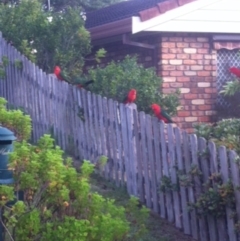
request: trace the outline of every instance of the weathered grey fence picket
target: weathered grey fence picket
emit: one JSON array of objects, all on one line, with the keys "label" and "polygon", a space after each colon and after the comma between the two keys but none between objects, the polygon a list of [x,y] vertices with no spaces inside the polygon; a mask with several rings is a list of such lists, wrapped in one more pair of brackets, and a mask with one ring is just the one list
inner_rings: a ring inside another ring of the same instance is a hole
[{"label": "weathered grey fence picket", "polygon": [[[102,174],[118,186],[125,186],[129,194],[137,196],[148,207],[165,219],[173,223],[185,233],[200,241],[234,241],[240,240],[240,236],[235,232],[235,223],[240,220],[240,193],[237,188],[240,184],[239,165],[235,162],[237,155],[234,151],[227,151],[225,147],[218,147],[212,142],[207,143],[205,139],[199,138],[193,134],[189,135],[185,131],[171,125],[166,126],[152,117],[136,110],[133,106],[126,106],[117,102],[68,85],[67,83],[59,81],[53,76],[45,73],[34,64],[29,61],[5,41],[0,34],[0,62],[3,56],[7,56],[10,62],[6,69],[6,77],[0,80],[0,96],[6,98],[10,107],[18,108],[22,107],[26,113],[31,115],[33,127],[32,138],[35,143],[44,133],[53,133],[58,145],[73,156],[88,159],[95,164],[101,155],[108,156],[108,162]],[[218,219],[210,215],[198,218],[196,209],[189,211],[188,204],[196,202],[197,198],[207,190],[203,183],[209,181],[209,177],[215,173],[220,173],[224,184],[231,180],[235,188],[234,192],[236,201],[235,209],[226,208],[225,216]],[[164,193],[160,191],[164,178],[168,178],[174,186],[180,183],[179,172],[186,174],[190,172],[194,164],[202,173],[202,175],[193,177],[192,184],[187,186],[180,185],[179,189],[172,188]],[[23,64],[23,69],[16,68],[15,60],[21,60]],[[84,111],[84,120],[79,117],[81,107]],[[200,153],[209,153],[204,156]],[[235,212],[235,218],[231,217]]]}]

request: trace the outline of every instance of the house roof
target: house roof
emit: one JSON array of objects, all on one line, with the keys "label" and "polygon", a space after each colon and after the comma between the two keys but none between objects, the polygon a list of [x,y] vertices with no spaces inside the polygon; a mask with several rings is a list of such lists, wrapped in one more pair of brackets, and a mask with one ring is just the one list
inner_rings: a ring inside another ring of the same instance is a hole
[{"label": "house roof", "polygon": [[139,17],[141,22],[144,22],[155,17],[159,15],[163,15],[167,12],[184,5],[188,5],[188,3],[201,0],[127,0],[96,11],[86,13],[86,28],[90,31],[92,41],[118,36],[122,34],[131,33],[133,32],[132,25],[135,16],[137,18]]},{"label": "house roof", "polygon": [[216,33],[230,33],[239,34],[240,32],[239,25],[240,27],[240,17],[239,13],[240,9],[240,0],[197,0],[185,5],[171,10],[163,14],[154,17],[146,21],[142,21],[141,17],[135,16],[132,17],[132,34],[145,31],[156,32],[193,32]]},{"label": "house roof", "polygon": [[240,27],[240,17],[239,13],[240,9],[240,0],[129,0],[95,11],[87,13],[86,26],[90,33],[92,41],[96,41],[117,37],[123,34],[132,34],[146,32],[193,32],[216,33],[228,33],[240,34],[239,25]]},{"label": "house roof", "polygon": [[143,11],[143,10],[152,8],[153,7],[157,6],[157,4],[161,2],[167,1],[169,0],[131,0],[127,1],[124,1],[117,4],[111,5],[105,8],[100,9],[95,11],[89,12],[85,15],[87,16],[85,27],[86,25],[86,28],[91,28],[105,24],[120,20],[134,16],[139,16],[139,12]]}]

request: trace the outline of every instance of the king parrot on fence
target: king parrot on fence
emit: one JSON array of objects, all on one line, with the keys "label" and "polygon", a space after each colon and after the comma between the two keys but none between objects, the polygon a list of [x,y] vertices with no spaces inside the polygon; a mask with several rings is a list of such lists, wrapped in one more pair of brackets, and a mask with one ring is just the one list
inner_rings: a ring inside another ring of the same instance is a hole
[{"label": "king parrot on fence", "polygon": [[131,89],[128,93],[128,94],[125,98],[123,102],[125,104],[130,104],[134,102],[136,100],[137,92],[135,89]]},{"label": "king parrot on fence", "polygon": [[160,120],[164,121],[166,123],[174,123],[169,115],[157,104],[152,104],[151,107],[153,111],[155,116]]}]

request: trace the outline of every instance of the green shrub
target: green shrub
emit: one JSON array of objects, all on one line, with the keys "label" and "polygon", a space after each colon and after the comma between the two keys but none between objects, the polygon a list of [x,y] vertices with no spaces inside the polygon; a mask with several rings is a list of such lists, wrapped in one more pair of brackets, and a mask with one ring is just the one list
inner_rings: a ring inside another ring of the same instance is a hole
[{"label": "green shrub", "polygon": [[223,120],[218,122],[216,126],[214,126],[210,124],[197,124],[194,126],[196,135],[199,136],[203,137],[208,140],[213,140],[216,144],[221,145],[223,145],[230,149],[232,149],[240,153],[240,119],[225,119]]},{"label": "green shrub", "polygon": [[[140,236],[146,232],[145,223],[149,211],[145,208],[138,209],[137,205],[137,198],[131,198],[126,208],[116,205],[113,199],[107,199],[95,192],[91,192],[90,176],[93,171],[95,166],[89,162],[84,160],[79,173],[75,169],[70,158],[63,158],[64,153],[59,147],[54,145],[54,140],[48,134],[41,137],[36,145],[32,145],[27,142],[31,128],[31,120],[29,116],[25,116],[22,111],[8,111],[5,107],[6,101],[0,98],[0,116],[3,126],[10,127],[14,130],[18,131],[21,140],[15,143],[14,148],[14,152],[10,154],[9,163],[9,170],[12,170],[15,182],[10,185],[0,185],[0,209],[3,213],[4,240],[25,241],[47,241],[51,240],[66,241],[74,240],[89,241],[125,241],[129,240],[138,241]],[[135,227],[134,231],[129,227],[134,220]]]},{"label": "green shrub", "polygon": [[152,113],[150,106],[153,102],[159,104],[168,111],[170,115],[176,114],[176,109],[179,103],[178,100],[179,94],[178,90],[175,94],[163,95],[160,90],[161,85],[162,81],[156,74],[155,70],[152,68],[145,69],[142,65],[137,64],[137,57],[126,56],[124,60],[115,62],[115,61],[110,62],[107,66],[103,68],[99,67],[90,69],[89,72],[90,78],[96,81],[90,88],[91,91],[97,94],[122,102],[127,95],[129,90],[133,88],[137,90],[137,98],[136,102],[139,111],[144,111],[147,113]]},{"label": "green shrub", "polygon": [[31,119],[29,115],[25,115],[22,111],[18,110],[7,110],[6,106],[7,102],[4,98],[0,98],[0,125],[10,129],[11,130],[12,130],[19,140],[28,140],[30,137],[32,128],[31,127]]}]

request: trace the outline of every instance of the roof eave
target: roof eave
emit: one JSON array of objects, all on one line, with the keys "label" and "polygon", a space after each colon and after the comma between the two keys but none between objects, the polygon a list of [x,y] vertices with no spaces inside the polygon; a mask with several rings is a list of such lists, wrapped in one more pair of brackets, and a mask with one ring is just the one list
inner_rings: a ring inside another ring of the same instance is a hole
[{"label": "roof eave", "polygon": [[92,41],[97,40],[103,39],[109,37],[111,37],[125,33],[126,33],[132,32],[132,17],[128,18],[127,18],[117,21],[102,25],[96,27],[90,28],[87,30],[90,32],[91,38]]}]

